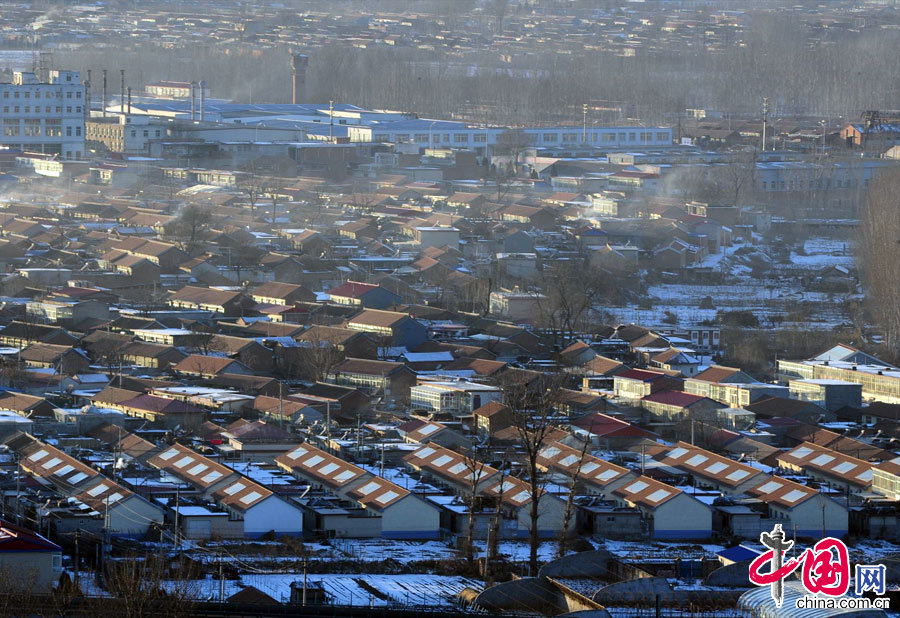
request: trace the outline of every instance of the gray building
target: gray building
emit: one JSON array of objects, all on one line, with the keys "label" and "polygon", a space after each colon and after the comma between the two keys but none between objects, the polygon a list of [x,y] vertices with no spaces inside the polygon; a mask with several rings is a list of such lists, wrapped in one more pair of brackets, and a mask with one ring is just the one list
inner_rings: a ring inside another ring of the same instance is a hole
[{"label": "gray building", "polygon": [[12,83],[0,84],[0,122],[2,129],[0,145],[32,152],[56,154],[65,159],[81,159],[85,154],[85,108],[86,102],[85,87],[81,82],[79,71],[48,71],[48,81],[42,81],[34,73],[15,71]]}]

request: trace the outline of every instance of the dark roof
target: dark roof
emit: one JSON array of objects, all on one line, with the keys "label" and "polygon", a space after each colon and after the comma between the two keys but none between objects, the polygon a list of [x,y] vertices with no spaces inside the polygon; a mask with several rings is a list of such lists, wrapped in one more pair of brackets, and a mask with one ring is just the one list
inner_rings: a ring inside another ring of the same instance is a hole
[{"label": "dark roof", "polygon": [[413,372],[402,363],[386,361],[352,358],[347,358],[336,366],[333,371],[335,373],[350,373],[381,376],[388,376],[403,370]]},{"label": "dark roof", "polygon": [[199,304],[218,305],[225,305],[236,300],[241,296],[241,292],[191,286],[185,286],[173,294],[170,299]]},{"label": "dark roof", "polygon": [[735,562],[741,562],[753,560],[760,555],[760,552],[740,545],[718,551],[717,555],[722,558]]},{"label": "dark roof", "polygon": [[56,552],[61,551],[61,547],[55,544],[29,529],[18,526],[10,522],[4,520],[0,520],[0,553],[37,552]]},{"label": "dark roof", "polygon": [[118,404],[124,407],[161,413],[172,414],[182,414],[189,413],[202,414],[205,412],[200,408],[184,402],[151,395],[140,395],[138,396],[121,402]]},{"label": "dark roof", "polygon": [[368,293],[380,287],[381,286],[353,281],[348,281],[328,291],[328,295],[355,298],[359,298]]},{"label": "dark roof", "polygon": [[227,432],[242,442],[298,442],[297,438],[292,434],[274,425],[260,421],[254,421]]},{"label": "dark roof", "polygon": [[632,369],[627,371],[620,373],[615,376],[617,378],[629,379],[644,382],[652,381],[667,375],[660,372],[649,371],[636,369]]}]

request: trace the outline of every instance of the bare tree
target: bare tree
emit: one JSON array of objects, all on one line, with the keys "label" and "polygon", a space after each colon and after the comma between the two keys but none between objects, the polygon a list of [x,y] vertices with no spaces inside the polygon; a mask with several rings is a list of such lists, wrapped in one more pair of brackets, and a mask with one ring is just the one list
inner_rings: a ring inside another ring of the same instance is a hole
[{"label": "bare tree", "polygon": [[463,462],[469,475],[468,493],[466,499],[468,511],[467,532],[465,543],[465,558],[471,564],[475,559],[474,538],[476,519],[476,512],[480,511],[481,500],[480,495],[481,484],[487,465],[480,459],[477,446],[462,453],[463,457]]},{"label": "bare tree", "polygon": [[602,271],[585,264],[580,260],[558,262],[540,272],[538,281],[542,294],[536,297],[541,325],[553,332],[557,346],[564,346],[576,333],[586,331],[591,325],[592,311],[601,299],[614,293],[611,279]]},{"label": "bare tree", "polygon": [[566,555],[569,528],[575,509],[575,505],[574,501],[579,484],[579,477],[581,472],[581,468],[590,446],[590,440],[585,440],[580,451],[580,456],[572,472],[568,489],[568,493],[564,512],[562,529],[560,533],[557,552],[557,556],[561,558]]},{"label": "bare tree", "polygon": [[529,566],[532,574],[536,574],[538,566],[540,502],[544,494],[547,477],[538,465],[538,459],[540,452],[558,426],[558,420],[556,408],[564,380],[562,375],[549,376],[540,386],[526,384],[519,381],[507,381],[500,384],[506,404],[512,411],[511,420],[518,439],[518,445],[521,452],[523,470],[527,477],[527,488],[529,495]]},{"label": "bare tree", "polygon": [[[499,539],[501,530],[502,518],[502,496],[498,494],[494,507],[494,511],[487,534],[483,577],[485,581],[485,588],[490,587],[496,575],[496,563],[498,559],[499,547]],[[508,451],[504,451],[501,463],[498,470],[499,487],[502,488],[505,482],[508,472],[507,470],[509,455]]]},{"label": "bare tree", "polygon": [[210,206],[202,204],[191,203],[184,206],[175,219],[166,226],[166,233],[181,240],[189,251],[193,248],[200,237],[209,227],[212,221],[212,210]]},{"label": "bare tree", "polygon": [[857,260],[865,285],[869,311],[883,332],[885,351],[894,359],[900,358],[900,261],[900,216],[897,205],[897,197],[900,192],[900,172],[892,171],[873,181],[868,191],[862,208]]}]

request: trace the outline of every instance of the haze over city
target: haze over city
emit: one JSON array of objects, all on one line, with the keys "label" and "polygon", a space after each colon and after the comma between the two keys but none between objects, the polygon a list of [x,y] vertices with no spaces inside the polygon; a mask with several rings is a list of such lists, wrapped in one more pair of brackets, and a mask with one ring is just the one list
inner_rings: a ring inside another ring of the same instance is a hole
[{"label": "haze over city", "polygon": [[[900,478],[900,155],[900,14],[896,0],[802,2],[713,0],[356,0],[69,2],[0,2],[0,614],[12,616],[465,616],[888,616],[897,610]],[[792,557],[795,573],[760,584],[760,564],[775,572]]]}]

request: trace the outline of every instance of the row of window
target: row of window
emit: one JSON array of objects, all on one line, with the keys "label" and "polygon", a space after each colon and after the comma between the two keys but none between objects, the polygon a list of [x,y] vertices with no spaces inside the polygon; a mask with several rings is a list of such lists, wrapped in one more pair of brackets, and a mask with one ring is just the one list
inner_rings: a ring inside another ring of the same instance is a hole
[{"label": "row of window", "polygon": [[[451,143],[463,144],[470,141],[470,135],[466,133],[442,134],[438,133],[404,134],[394,134],[392,141],[389,133],[377,133],[373,135],[373,142],[386,142],[391,141],[402,143],[412,142],[417,143]],[[607,143],[626,142],[635,142],[648,143],[654,141],[654,132],[637,132],[605,133],[589,132],[585,134],[587,141],[595,142],[602,137],[602,141]],[[540,140],[545,143],[555,143],[561,140],[564,143],[577,143],[581,141],[582,133],[576,132],[560,134],[552,132],[540,134]],[[471,141],[475,143],[487,143],[487,133],[473,133],[471,137]],[[655,132],[655,140],[659,142],[667,142],[671,139],[669,132]]]},{"label": "row of window", "polygon": [[[60,119],[46,119],[42,132],[41,119],[24,119],[23,125],[20,125],[19,119],[3,119],[3,135],[7,137],[13,137],[21,135],[31,137],[35,137],[43,135],[49,137],[61,137],[63,134],[63,128]],[[72,126],[65,126],[65,135],[68,137],[81,137],[82,131],[80,126],[74,127],[74,136]]]},{"label": "row of window", "polygon": [[[24,113],[28,114],[33,112],[37,114],[41,113],[41,106],[25,106],[22,108]],[[43,108],[45,114],[53,113],[54,108],[56,114],[62,114],[62,106],[54,106],[56,107],[46,106]],[[16,105],[14,106],[4,106],[3,109],[4,114],[13,113],[20,113],[20,106]],[[74,109],[75,113],[82,113],[82,106],[75,106]],[[73,113],[73,106],[66,106],[66,113]]]},{"label": "row of window", "polygon": [[[793,190],[839,188],[853,188],[857,186],[857,181],[853,179],[837,179],[832,182],[830,187],[828,179],[819,179],[806,182],[802,180],[778,181],[762,181],[762,190]],[[868,182],[866,179],[862,181],[863,186],[867,186]]]},{"label": "row of window", "polygon": [[[26,99],[31,99],[32,91],[26,91],[14,90],[12,98],[17,99],[23,98]],[[62,98],[62,91],[57,91],[53,92],[49,91],[45,91],[43,98],[47,99],[54,98]],[[7,99],[11,98],[9,89],[3,92],[3,98]],[[40,99],[41,95],[40,91],[35,91],[33,99]],[[70,99],[73,98],[73,93],[71,90],[66,92],[66,98]],[[83,98],[80,90],[75,92],[75,98],[79,99]],[[20,95],[24,95],[21,98]]]}]

